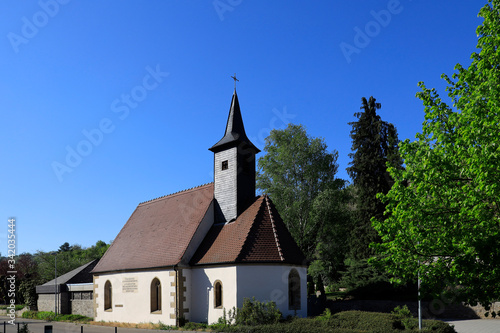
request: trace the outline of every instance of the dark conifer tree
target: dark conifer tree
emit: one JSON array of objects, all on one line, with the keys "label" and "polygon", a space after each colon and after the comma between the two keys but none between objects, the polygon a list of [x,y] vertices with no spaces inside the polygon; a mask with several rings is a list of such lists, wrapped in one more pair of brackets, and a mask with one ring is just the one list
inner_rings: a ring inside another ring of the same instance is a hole
[{"label": "dark conifer tree", "polygon": [[371,217],[382,219],[386,206],[375,196],[379,193],[387,193],[392,186],[392,182],[387,171],[387,162],[398,168],[402,168],[402,161],[398,151],[398,138],[396,128],[390,123],[383,121],[376,112],[381,106],[373,96],[368,99],[362,98],[362,112],[354,113],[359,121],[349,123],[352,127],[351,133],[353,153],[349,154],[352,160],[347,171],[353,182],[355,193],[355,210],[353,228],[351,238],[351,244],[350,257],[355,260],[368,258],[372,253],[368,245],[379,240],[378,236],[371,224]]}]

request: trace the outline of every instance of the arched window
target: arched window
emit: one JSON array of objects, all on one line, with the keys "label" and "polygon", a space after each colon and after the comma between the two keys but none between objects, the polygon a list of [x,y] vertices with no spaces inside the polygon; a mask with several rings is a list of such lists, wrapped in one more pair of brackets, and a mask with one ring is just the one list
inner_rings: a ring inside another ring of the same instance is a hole
[{"label": "arched window", "polygon": [[214,308],[222,308],[222,303],[223,305],[222,298],[222,282],[219,280],[217,280],[214,284]]},{"label": "arched window", "polygon": [[160,311],[161,309],[161,286],[160,282],[158,278],[154,278],[151,284],[150,292],[151,306],[151,312]]},{"label": "arched window", "polygon": [[112,308],[112,286],[110,281],[108,280],[107,280],[104,287],[104,310],[111,310]]},{"label": "arched window", "polygon": [[300,310],[301,306],[300,291],[300,278],[299,274],[296,269],[292,268],[290,272],[288,278],[288,286],[289,310]]}]

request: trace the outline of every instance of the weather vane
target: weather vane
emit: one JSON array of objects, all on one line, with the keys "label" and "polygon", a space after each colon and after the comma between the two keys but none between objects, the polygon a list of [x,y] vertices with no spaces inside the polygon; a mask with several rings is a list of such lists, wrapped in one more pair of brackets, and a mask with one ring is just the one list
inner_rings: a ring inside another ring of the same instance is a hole
[{"label": "weather vane", "polygon": [[236,78],[236,74],[233,74],[235,75],[230,77],[234,80],[235,88],[236,91],[236,84],[237,80],[238,82],[240,81]]}]

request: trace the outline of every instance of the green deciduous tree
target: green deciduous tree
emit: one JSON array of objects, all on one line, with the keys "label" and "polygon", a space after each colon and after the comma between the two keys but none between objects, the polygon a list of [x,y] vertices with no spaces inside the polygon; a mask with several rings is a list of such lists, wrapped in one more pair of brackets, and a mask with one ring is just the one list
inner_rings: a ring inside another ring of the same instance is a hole
[{"label": "green deciduous tree", "polygon": [[334,188],[325,190],[317,196],[312,205],[311,218],[315,223],[321,226],[316,239],[316,246],[313,259],[309,266],[308,273],[316,279],[319,277],[324,281],[325,285],[329,285],[339,280],[341,276],[341,272],[345,269],[344,263],[349,249],[349,236],[351,225],[351,219],[352,213],[349,207],[352,200],[351,186],[344,188]]},{"label": "green deciduous tree", "polygon": [[290,124],[283,130],[272,130],[266,141],[265,149],[266,154],[258,160],[257,187],[271,197],[293,237],[308,259],[312,259],[316,246],[317,235],[321,228],[319,221],[311,218],[311,211],[315,200],[321,192],[339,185],[334,179],[338,166],[336,162],[338,151],[328,152],[327,147],[322,139],[308,136],[303,126]]},{"label": "green deciduous tree", "polygon": [[258,188],[270,195],[292,235],[301,249],[312,264],[309,272],[317,283],[319,290],[324,294],[323,280],[328,283],[338,278],[338,273],[343,264],[346,251],[346,232],[350,218],[347,207],[349,192],[344,188],[346,181],[334,178],[338,167],[336,161],[338,155],[337,151],[329,152],[325,143],[321,138],[313,138],[307,135],[306,130],[300,125],[290,124],[285,130],[272,130],[267,140],[264,150],[268,153],[260,158],[258,163],[259,169],[257,177],[257,184]]},{"label": "green deciduous tree", "polygon": [[421,133],[416,134],[416,141],[405,140],[399,147],[405,163],[405,170],[393,168],[389,171],[396,183],[387,195],[383,197],[387,205],[388,218],[384,221],[378,218],[373,220],[373,225],[382,238],[383,243],[374,245],[380,254],[379,262],[400,280],[416,280],[419,271],[423,289],[439,294],[444,288],[443,281],[453,284],[454,300],[472,303],[480,302],[485,305],[500,298],[500,67],[500,0],[492,0],[478,13],[485,21],[477,28],[479,53],[472,53],[472,63],[467,69],[457,64],[452,78],[442,75],[448,84],[447,91],[452,103],[448,104],[441,100],[435,89],[428,89],[420,82],[421,91],[417,95],[425,105],[425,119]]},{"label": "green deciduous tree", "polygon": [[38,265],[38,271],[40,278],[44,283],[53,279],[55,275],[55,261],[57,256],[57,275],[59,276],[68,272],[95,259],[100,259],[109,246],[109,245],[99,240],[96,244],[88,248],[83,249],[80,245],[75,244],[70,246],[67,242],[60,246],[59,251],[51,252],[44,252],[40,251],[35,254],[34,257]]}]

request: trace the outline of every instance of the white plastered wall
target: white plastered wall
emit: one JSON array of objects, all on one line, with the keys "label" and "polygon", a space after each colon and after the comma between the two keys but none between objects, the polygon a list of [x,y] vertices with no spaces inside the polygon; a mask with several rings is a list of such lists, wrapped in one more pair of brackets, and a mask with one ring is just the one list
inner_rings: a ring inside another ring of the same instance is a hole
[{"label": "white plastered wall", "polygon": [[[286,265],[238,265],[236,266],[195,268],[191,270],[190,287],[190,298],[191,296],[189,319],[194,322],[202,322],[215,323],[223,314],[223,309],[214,309],[214,284],[216,280],[221,280],[223,289],[223,307],[227,312],[235,307],[242,307],[244,299],[254,297],[261,302],[274,301],[285,317],[289,315],[303,317],[307,317],[307,267]],[[300,275],[301,309],[296,311],[289,309],[288,292],[288,276],[294,267]]]},{"label": "white plastered wall", "polygon": [[[306,267],[286,265],[239,265],[237,268],[237,283],[238,287],[237,300],[237,307],[242,308],[244,298],[250,298],[255,297],[256,300],[263,301],[274,301],[285,318],[287,315],[303,317],[307,317],[307,271]],[[288,291],[288,277],[290,272],[294,267],[300,275],[300,293],[301,305],[300,310],[295,311],[289,309]]]},{"label": "white plastered wall", "polygon": [[[158,271],[134,272],[127,272],[119,273],[94,275],[94,297],[96,308],[96,321],[110,321],[136,323],[161,322],[168,325],[175,325],[175,317],[171,318],[171,314],[175,314],[175,306],[171,307],[172,301],[175,305],[175,296],[171,296],[171,292],[175,294],[175,272],[172,270],[156,270]],[[161,288],[161,300],[162,308],[161,313],[151,313],[150,298],[150,293],[151,283],[155,277],[160,280]],[[112,306],[111,310],[104,310],[104,287],[107,280],[111,281],[112,289]],[[128,292],[124,292],[123,286],[125,279],[129,279],[129,287],[132,280],[132,288],[128,288]]]},{"label": "white plastered wall", "polygon": [[[191,291],[190,318],[192,322],[205,322],[212,323],[217,322],[219,318],[223,316],[223,309],[229,310],[236,306],[236,266],[228,266],[226,267],[217,267],[193,268],[191,271],[191,283],[190,287]],[[222,284],[222,301],[223,308],[220,309],[214,308],[214,284],[216,280],[220,280]]]}]

